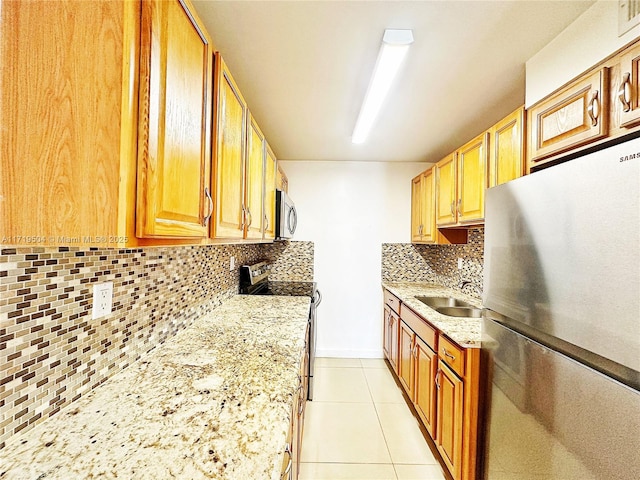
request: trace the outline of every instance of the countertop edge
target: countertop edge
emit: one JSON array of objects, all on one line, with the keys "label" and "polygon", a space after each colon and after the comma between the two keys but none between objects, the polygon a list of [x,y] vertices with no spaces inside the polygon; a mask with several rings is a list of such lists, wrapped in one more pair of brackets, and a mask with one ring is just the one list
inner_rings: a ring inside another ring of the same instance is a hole
[{"label": "countertop edge", "polygon": [[464,348],[480,348],[481,328],[481,319],[447,317],[439,313],[415,299],[415,295],[434,296],[451,296],[468,302],[478,308],[482,308],[481,302],[475,298],[450,288],[435,283],[382,281],[381,286],[399,298],[401,302],[425,320],[458,345]]}]

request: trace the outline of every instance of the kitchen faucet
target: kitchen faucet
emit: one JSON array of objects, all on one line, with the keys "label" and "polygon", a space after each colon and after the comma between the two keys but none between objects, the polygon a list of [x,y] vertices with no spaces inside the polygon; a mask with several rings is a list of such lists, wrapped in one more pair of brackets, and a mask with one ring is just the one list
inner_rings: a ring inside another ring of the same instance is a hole
[{"label": "kitchen faucet", "polygon": [[466,285],[472,285],[476,293],[481,295],[482,293],[482,288],[479,286],[475,284],[470,280],[466,279],[461,279],[459,283],[458,284],[458,288],[462,290]]}]

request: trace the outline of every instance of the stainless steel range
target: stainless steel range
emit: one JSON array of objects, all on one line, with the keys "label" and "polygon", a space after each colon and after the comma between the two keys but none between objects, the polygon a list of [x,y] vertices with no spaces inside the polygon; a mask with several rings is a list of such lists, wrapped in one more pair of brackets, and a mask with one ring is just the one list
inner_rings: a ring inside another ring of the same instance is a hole
[{"label": "stainless steel range", "polygon": [[263,261],[252,265],[243,265],[240,270],[240,294],[259,295],[302,296],[307,296],[311,298],[311,305],[309,317],[310,336],[309,355],[308,383],[307,400],[313,400],[313,394],[314,367],[316,352],[316,310],[320,303],[322,298],[315,282],[270,281],[269,276],[271,265],[267,262]]}]

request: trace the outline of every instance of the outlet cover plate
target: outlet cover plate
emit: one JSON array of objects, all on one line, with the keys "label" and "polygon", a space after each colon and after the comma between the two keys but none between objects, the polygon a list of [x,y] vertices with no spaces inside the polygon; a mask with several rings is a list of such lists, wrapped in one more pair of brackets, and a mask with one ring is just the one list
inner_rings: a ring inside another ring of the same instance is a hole
[{"label": "outlet cover plate", "polygon": [[93,287],[92,319],[96,319],[101,318],[111,313],[112,309],[113,289],[113,282],[105,282],[107,283],[95,284]]}]

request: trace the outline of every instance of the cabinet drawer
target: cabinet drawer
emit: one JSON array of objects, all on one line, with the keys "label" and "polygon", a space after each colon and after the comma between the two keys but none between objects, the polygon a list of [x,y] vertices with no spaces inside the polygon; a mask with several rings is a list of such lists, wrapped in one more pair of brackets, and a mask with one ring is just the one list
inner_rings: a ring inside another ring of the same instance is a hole
[{"label": "cabinet drawer", "polygon": [[384,300],[385,304],[386,304],[397,313],[401,312],[400,311],[400,301],[397,297],[387,290],[385,290],[384,293]]},{"label": "cabinet drawer", "polygon": [[454,372],[456,372],[459,376],[464,377],[465,371],[465,350],[452,342],[442,335],[439,337],[439,344],[437,352],[440,359],[450,366]]},{"label": "cabinet drawer", "polygon": [[530,127],[529,144],[531,161],[535,162],[551,156],[605,137],[608,132],[608,68],[603,68],[571,84],[564,89],[533,107],[529,111],[529,123]]},{"label": "cabinet drawer", "polygon": [[400,317],[424,342],[435,351],[436,349],[436,330],[430,325],[420,316],[418,315],[405,305],[402,305]]}]

